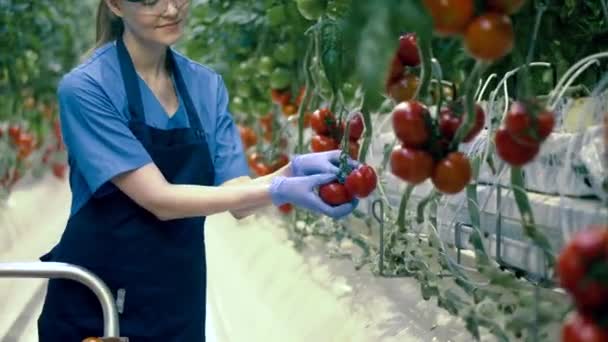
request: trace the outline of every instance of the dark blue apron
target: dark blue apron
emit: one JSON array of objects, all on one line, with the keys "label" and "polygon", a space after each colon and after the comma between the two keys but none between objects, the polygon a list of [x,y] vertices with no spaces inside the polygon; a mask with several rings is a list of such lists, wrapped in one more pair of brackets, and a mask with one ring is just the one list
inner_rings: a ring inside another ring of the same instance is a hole
[{"label": "dark blue apron", "polygon": [[[121,191],[115,191],[102,197],[93,197],[70,219],[58,245],[40,260],[71,263],[85,267],[104,280],[117,300],[121,335],[129,338],[130,342],[147,341],[204,341],[206,290],[206,264],[203,229],[205,217],[161,221],[133,201]],[[131,59],[122,41],[118,39],[117,49],[131,116],[129,127],[146,149],[167,180],[174,184],[212,185],[214,181],[214,168],[201,123],[170,49],[167,54],[168,62],[174,74],[178,90],[186,107],[190,128],[161,130],[146,125],[137,76]],[[38,321],[40,342],[77,342],[89,336],[103,336],[102,309],[93,293],[82,285],[68,280],[50,280],[42,313]]]}]

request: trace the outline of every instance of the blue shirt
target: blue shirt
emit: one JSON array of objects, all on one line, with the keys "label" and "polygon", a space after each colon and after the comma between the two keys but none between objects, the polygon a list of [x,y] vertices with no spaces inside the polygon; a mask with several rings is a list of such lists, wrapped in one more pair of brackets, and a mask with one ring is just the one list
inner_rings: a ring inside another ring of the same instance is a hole
[{"label": "blue shirt", "polygon": [[[93,195],[101,196],[118,189],[109,181],[119,174],[139,168],[151,162],[150,156],[128,127],[130,117],[125,90],[118,60],[116,42],[111,42],[95,50],[91,57],[63,77],[58,88],[61,127],[69,158],[70,172],[70,184],[72,192],[71,215],[75,214]],[[231,179],[249,174],[238,130],[228,110],[228,95],[222,77],[210,69],[193,61],[173,50],[176,64],[180,69],[201,121],[215,169],[215,185],[219,185]],[[139,79],[146,124],[161,129],[189,127],[189,122],[183,101],[179,96],[179,109],[170,118],[143,79]]]}]

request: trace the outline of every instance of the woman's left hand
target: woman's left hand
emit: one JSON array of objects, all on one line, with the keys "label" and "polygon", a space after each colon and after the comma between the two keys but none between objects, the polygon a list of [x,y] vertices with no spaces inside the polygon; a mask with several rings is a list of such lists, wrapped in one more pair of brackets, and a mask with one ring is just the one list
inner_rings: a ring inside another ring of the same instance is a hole
[{"label": "woman's left hand", "polygon": [[[295,156],[291,162],[291,168],[292,176],[297,177],[318,174],[338,174],[340,170],[338,166],[341,150],[333,150],[327,152],[309,153]],[[360,164],[349,157],[348,162],[351,167],[355,168]]]}]

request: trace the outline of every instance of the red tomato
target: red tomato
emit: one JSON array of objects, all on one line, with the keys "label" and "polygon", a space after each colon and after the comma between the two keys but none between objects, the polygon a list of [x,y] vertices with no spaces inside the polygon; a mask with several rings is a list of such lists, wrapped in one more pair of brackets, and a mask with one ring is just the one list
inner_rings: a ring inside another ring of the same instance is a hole
[{"label": "red tomato", "polygon": [[368,165],[362,165],[357,169],[353,171],[347,176],[344,184],[349,193],[355,197],[362,198],[369,196],[375,189],[377,184],[377,176],[373,168]]},{"label": "red tomato", "polygon": [[528,111],[525,104],[521,102],[513,102],[505,120],[505,126],[507,130],[518,143],[526,145],[536,145],[546,139],[552,131],[555,123],[554,113],[549,111],[542,111],[537,115],[535,124],[533,124],[533,119]]},{"label": "red tomato", "polygon": [[388,81],[391,82],[392,80],[399,79],[402,77],[404,70],[404,66],[399,58],[400,57],[396,54],[393,58],[391,62],[391,65],[389,71],[388,77]]},{"label": "red tomato", "polygon": [[284,214],[289,214],[293,209],[293,205],[289,203],[287,203],[278,207],[279,211]]},{"label": "red tomato", "polygon": [[259,176],[264,176],[269,174],[272,172],[271,168],[267,164],[262,161],[259,161],[255,163],[253,167],[254,172]]},{"label": "red tomato", "polygon": [[339,149],[339,143],[334,139],[330,137],[322,135],[314,135],[311,140],[311,152],[322,152],[334,150]]},{"label": "red tomato", "polygon": [[395,101],[399,102],[403,102],[412,100],[416,94],[419,84],[419,79],[415,74],[406,73],[404,76],[389,83],[387,87],[387,92]]},{"label": "red tomato", "polygon": [[283,106],[289,104],[289,103],[291,99],[291,93],[287,90],[282,90],[272,89],[271,91],[271,95],[272,101],[276,104]]},{"label": "red tomato", "polygon": [[364,124],[363,120],[362,115],[363,114],[359,113],[352,117],[350,121],[349,132],[349,139],[355,141],[359,139],[360,139],[364,129]]},{"label": "red tomato", "polygon": [[514,14],[519,11],[524,4],[525,4],[526,0],[487,0],[487,4],[489,9],[502,13],[509,14],[509,15]]},{"label": "red tomato", "polygon": [[[444,107],[441,111],[439,122],[440,133],[447,139],[452,139],[460,126],[464,117],[464,108],[459,108],[463,112],[455,113],[453,107]],[[462,141],[465,142],[470,142],[476,137],[483,128],[485,124],[485,114],[481,106],[475,104],[475,118],[474,125],[472,128]]]},{"label": "red tomato", "polygon": [[21,134],[21,128],[17,125],[10,125],[8,129],[8,133],[11,138],[13,142],[17,142],[20,134]]},{"label": "red tomato", "polygon": [[424,3],[432,18],[435,31],[440,35],[453,35],[462,33],[471,20],[474,14],[474,0],[424,0]]},{"label": "red tomato", "polygon": [[512,23],[510,17],[506,15],[497,13],[488,13],[478,17],[468,26],[465,37],[465,45],[466,49],[471,56],[477,59],[485,61],[495,61],[507,55],[513,49],[514,43],[514,33]]},{"label": "red tomato", "polygon": [[20,147],[30,149],[34,147],[34,136],[30,133],[26,133],[28,132],[21,131],[15,143]]},{"label": "red tomato", "polygon": [[240,125],[238,126],[242,142],[245,148],[246,149],[250,147],[255,145],[257,142],[257,137],[253,129],[249,127],[245,127]]},{"label": "red tomato", "polygon": [[497,130],[495,139],[496,149],[497,153],[502,160],[513,166],[521,166],[533,160],[539,152],[539,144],[531,145],[523,145],[514,140],[512,136],[508,132],[506,128],[502,127]]},{"label": "red tomato", "polygon": [[248,160],[248,165],[252,168],[253,168],[255,164],[263,159],[261,155],[257,153],[254,152],[254,153],[249,154],[247,158]]},{"label": "red tomato", "polygon": [[603,342],[608,341],[608,330],[599,326],[591,318],[587,317],[580,313],[574,312],[567,319],[562,328],[562,335],[561,342]]},{"label": "red tomato", "polygon": [[462,152],[451,152],[448,156],[437,163],[433,172],[432,181],[436,189],[446,194],[456,194],[463,190],[469,183],[472,176],[472,172],[469,160]]},{"label": "red tomato", "polygon": [[292,104],[287,104],[282,107],[282,111],[284,115],[288,117],[293,115],[297,113],[298,109],[296,105]]},{"label": "red tomato", "polygon": [[336,181],[323,185],[319,189],[319,195],[324,202],[328,204],[333,206],[337,206],[352,201],[353,199],[352,195],[348,191],[344,185]]},{"label": "red tomato", "polygon": [[52,171],[55,177],[59,178],[60,179],[64,179],[66,175],[67,165],[60,163],[54,163],[52,166]]},{"label": "red tomato", "polygon": [[358,160],[360,147],[359,143],[351,140],[350,142],[349,140],[349,155],[352,159],[357,160]]},{"label": "red tomato", "polygon": [[416,101],[406,101],[398,104],[394,109],[392,114],[393,126],[396,135],[403,143],[407,147],[421,147],[427,143],[431,135],[427,122],[431,120],[429,112],[424,105]]},{"label": "red tomato", "polygon": [[399,40],[399,47],[398,54],[399,58],[404,65],[414,67],[418,66],[421,63],[420,59],[416,37],[415,33],[407,33],[409,34],[402,35]]},{"label": "red tomato", "polygon": [[280,154],[272,165],[271,168],[271,169],[273,172],[283,167],[289,163],[289,157],[285,154]]},{"label": "red tomato", "polygon": [[312,113],[311,120],[310,120],[312,128],[317,134],[327,135],[331,133],[337,127],[336,121],[334,116],[329,109],[323,108],[324,109],[319,109]]},{"label": "red tomato", "polygon": [[558,258],[557,271],[561,286],[567,290],[573,297],[578,308],[584,312],[593,312],[605,308],[608,303],[608,286],[602,283],[600,279],[595,279],[588,276],[588,273],[594,265],[608,267],[608,226],[592,226],[587,229],[577,232],[561,251]]},{"label": "red tomato", "polygon": [[418,150],[413,148],[403,147],[399,147],[392,151],[391,158],[391,171],[394,175],[407,182],[414,185],[421,183],[430,177],[433,171],[434,161],[431,155],[427,152],[423,150]]}]

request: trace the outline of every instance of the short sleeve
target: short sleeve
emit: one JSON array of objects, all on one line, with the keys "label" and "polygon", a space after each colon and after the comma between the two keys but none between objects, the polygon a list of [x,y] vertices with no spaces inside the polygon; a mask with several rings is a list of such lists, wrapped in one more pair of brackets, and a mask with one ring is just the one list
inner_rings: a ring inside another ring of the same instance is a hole
[{"label": "short sleeve", "polygon": [[79,169],[92,193],[96,192],[101,186],[119,174],[139,168],[151,162],[151,158],[143,146],[133,134],[129,128],[127,119],[119,113],[103,90],[92,78],[82,73],[73,73],[67,75],[61,82],[58,89],[58,94],[60,110],[60,119],[63,137],[71,162]]},{"label": "short sleeve", "polygon": [[215,185],[220,185],[229,180],[239,177],[249,175],[247,163],[245,157],[239,132],[228,109],[228,92],[221,77],[219,77],[218,87],[217,114],[215,137],[214,165],[215,169]]}]

